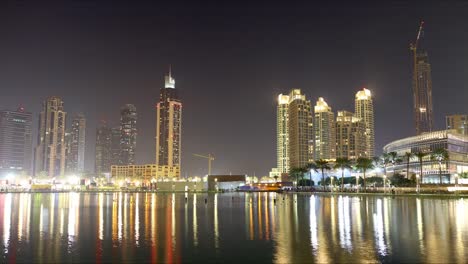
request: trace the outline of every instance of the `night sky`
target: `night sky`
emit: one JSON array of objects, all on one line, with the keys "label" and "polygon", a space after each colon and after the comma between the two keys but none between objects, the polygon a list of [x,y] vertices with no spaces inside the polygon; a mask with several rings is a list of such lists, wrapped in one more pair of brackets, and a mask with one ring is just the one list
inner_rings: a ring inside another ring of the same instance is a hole
[{"label": "night sky", "polygon": [[412,107],[410,42],[415,39],[420,20],[424,19],[426,28],[422,45],[428,51],[432,70],[435,129],[445,128],[445,114],[468,113],[468,3],[460,1],[411,1],[396,1],[384,3],[377,1],[326,1],[322,4],[311,1],[303,3],[266,1],[257,3],[236,1],[232,3],[217,2],[137,1],[76,1],[0,0],[0,109],[15,109],[19,104],[35,114],[34,139],[37,134],[37,117],[43,100],[48,96],[56,95],[62,97],[70,117],[76,112],[84,112],[87,118],[86,168],[92,171],[94,167],[95,128],[99,119],[107,119],[111,125],[118,125],[120,107],[126,103],[136,104],[138,114],[137,163],[154,163],[155,107],[160,89],[164,84],[164,77],[170,63],[184,105],[182,149],[183,176],[199,175],[207,173],[206,160],[192,157],[192,153],[215,154],[214,173],[242,173],[264,175],[276,164],[276,95],[300,87],[314,104],[319,96],[323,97],[334,110],[354,110],[354,93],[363,87],[369,88],[374,96],[377,154],[388,141],[414,134]]}]

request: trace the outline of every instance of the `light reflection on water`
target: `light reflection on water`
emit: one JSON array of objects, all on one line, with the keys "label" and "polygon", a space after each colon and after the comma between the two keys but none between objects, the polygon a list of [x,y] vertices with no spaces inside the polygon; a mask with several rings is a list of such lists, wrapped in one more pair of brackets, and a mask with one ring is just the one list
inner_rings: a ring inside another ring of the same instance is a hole
[{"label": "light reflection on water", "polygon": [[333,196],[267,193],[199,194],[106,193],[16,194],[0,194],[0,225],[2,258],[0,262],[126,262],[130,261],[139,262],[231,262],[248,261],[285,263],[312,262],[463,262],[468,258],[468,223],[465,216],[468,205],[467,199],[441,199],[398,197],[393,198],[346,196]]}]

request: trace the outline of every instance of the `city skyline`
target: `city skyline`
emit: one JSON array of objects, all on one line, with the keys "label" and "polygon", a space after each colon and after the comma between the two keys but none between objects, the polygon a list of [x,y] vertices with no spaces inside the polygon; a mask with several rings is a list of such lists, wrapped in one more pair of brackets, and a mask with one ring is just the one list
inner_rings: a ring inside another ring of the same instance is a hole
[{"label": "city skyline", "polygon": [[[136,14],[148,17],[141,7],[132,7],[133,15],[126,20],[130,29],[142,28],[142,32],[124,34],[126,42],[119,42],[120,38],[113,23],[122,18],[118,12],[105,15],[112,23],[106,26],[97,18],[75,27],[76,36],[83,36],[82,48],[76,49],[74,45],[66,40],[67,33],[63,29],[82,21],[87,11],[79,8],[61,28],[53,24],[53,17],[37,22],[37,15],[33,15],[17,26],[18,31],[34,28],[33,32],[45,33],[39,42],[43,49],[27,49],[21,44],[23,39],[34,39],[35,34],[23,36],[11,33],[5,26],[23,18],[24,10],[17,7],[9,7],[15,17],[2,13],[2,19],[9,23],[1,23],[0,30],[6,37],[0,45],[5,59],[0,72],[0,85],[7,94],[0,99],[1,109],[16,109],[20,104],[33,114],[33,131],[37,131],[37,116],[42,101],[48,96],[57,95],[65,101],[67,113],[83,112],[88,119],[86,155],[87,170],[93,171],[95,133],[98,120],[107,119],[111,128],[118,124],[118,110],[122,104],[133,103],[138,110],[139,116],[136,164],[152,163],[154,155],[154,104],[167,64],[174,64],[185,106],[183,174],[200,174],[207,170],[205,161],[190,157],[191,153],[212,153],[217,156],[213,170],[218,173],[235,172],[262,175],[275,165],[275,114],[277,94],[297,86],[313,100],[322,95],[334,109],[353,109],[350,97],[362,87],[368,87],[375,94],[376,136],[376,154],[380,153],[384,145],[392,140],[413,135],[414,127],[412,112],[411,69],[411,54],[408,50],[409,43],[414,39],[415,28],[423,16],[426,22],[424,41],[430,55],[432,71],[435,130],[444,128],[446,115],[466,113],[466,76],[463,61],[467,39],[455,7],[435,6],[418,8],[410,4],[402,13],[411,18],[397,19],[386,12],[377,18],[372,10],[382,10],[376,6],[353,10],[363,15],[345,30],[338,30],[348,18],[317,16],[309,19],[296,5],[287,8],[298,18],[286,17],[275,23],[273,19],[278,12],[278,6],[272,5],[260,18],[276,29],[271,32],[265,29],[265,24],[254,24],[254,28],[261,29],[257,36],[250,36],[245,29],[257,20],[249,12],[234,8],[235,12],[223,11],[223,17],[211,16],[206,20],[196,15],[194,30],[189,30],[177,22],[165,30],[155,24],[143,26]],[[287,40],[279,39],[265,48],[261,40],[277,38],[295,26],[294,32],[310,32],[308,28],[321,21],[323,26],[313,28],[317,37],[309,37],[296,33]],[[203,35],[191,45],[172,45],[201,32],[196,29],[213,20],[223,22],[216,25],[209,23],[208,32],[214,36]],[[243,44],[221,48],[223,36],[229,41],[241,37],[252,43],[252,49]],[[87,38],[85,32],[97,34],[109,29],[109,36],[100,38],[106,47]],[[245,20],[237,29],[231,29],[228,19],[238,22],[243,13]],[[331,43],[327,40],[338,36],[351,39],[345,43]],[[159,39],[145,36],[164,35],[168,45],[159,43]],[[253,155],[263,158],[255,161],[245,155],[246,148]],[[124,51],[126,46],[142,48],[134,53]],[[47,70],[41,68],[44,57],[50,58]],[[53,48],[62,49],[66,59],[62,60]],[[61,42],[48,47],[53,36],[57,36]],[[387,4],[388,10],[401,11],[400,7]],[[377,38],[368,33],[376,30],[383,33]],[[324,49],[330,51],[326,57],[315,51]],[[214,55],[199,63],[211,49]],[[250,137],[251,132],[256,129],[261,136]],[[148,13],[155,12],[155,7],[148,4]],[[90,28],[93,23],[103,26],[95,29]],[[115,39],[115,48],[106,48]],[[177,36],[160,33],[180,32]],[[229,66],[219,66],[221,61],[228,62]],[[96,46],[96,51],[87,51],[90,46]],[[394,123],[400,124],[398,129],[391,129]],[[213,122],[216,116],[224,116],[217,122]],[[205,47],[207,40],[213,40],[212,44]],[[65,7],[65,14],[74,7]],[[311,10],[311,6],[304,6],[304,10]],[[123,5],[116,4],[117,12]],[[382,24],[387,19],[395,22]],[[329,10],[325,4],[321,10]],[[35,7],[28,8],[34,14]],[[211,12],[220,7],[211,7]],[[30,77],[22,78],[25,72]]]}]

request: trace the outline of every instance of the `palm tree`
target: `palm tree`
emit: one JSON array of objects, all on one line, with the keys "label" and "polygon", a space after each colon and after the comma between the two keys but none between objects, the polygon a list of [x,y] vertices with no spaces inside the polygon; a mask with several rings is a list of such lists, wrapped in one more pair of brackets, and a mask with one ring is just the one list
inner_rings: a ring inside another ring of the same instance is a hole
[{"label": "palm tree", "polygon": [[310,172],[309,173],[310,187],[312,187],[312,170],[316,172],[318,172],[318,168],[316,164],[313,162],[309,163],[305,166],[306,171]]},{"label": "palm tree", "polygon": [[322,186],[325,186],[324,170],[330,170],[331,168],[329,162],[325,160],[321,159],[317,160],[316,159],[315,163],[317,167],[317,169],[319,169],[321,170],[322,178]]},{"label": "palm tree", "polygon": [[399,158],[397,152],[389,152],[388,155],[389,160],[392,165],[393,171],[393,175],[395,175],[395,171],[394,166],[397,164],[401,163],[401,161],[402,161],[400,157]]},{"label": "palm tree", "polygon": [[409,166],[411,158],[415,155],[411,152],[406,152],[404,155],[404,156],[406,160],[407,174],[407,178],[409,178]]},{"label": "palm tree", "polygon": [[352,161],[347,158],[337,158],[334,167],[336,169],[341,169],[342,173],[341,182],[341,191],[343,191],[344,187],[344,171],[345,169],[349,169],[353,168],[351,167]]},{"label": "palm tree", "polygon": [[296,180],[296,188],[297,186],[298,181],[299,183],[299,178],[302,178],[304,174],[307,171],[303,168],[299,168],[301,167],[297,168],[291,168],[289,174],[289,175],[294,177]]},{"label": "palm tree", "polygon": [[439,165],[439,184],[442,184],[442,162],[447,162],[449,159],[448,151],[442,148],[438,148],[440,149],[437,149],[432,153],[430,158],[432,162],[433,161],[437,161]]},{"label": "palm tree", "polygon": [[356,168],[362,171],[363,173],[364,187],[364,191],[366,191],[366,174],[367,170],[370,170],[374,168],[375,167],[372,159],[366,158],[360,157],[362,158],[358,158],[356,162]]},{"label": "palm tree", "polygon": [[423,159],[427,154],[420,151],[418,152],[414,155],[418,158],[420,170],[420,174],[421,184],[423,181]]}]

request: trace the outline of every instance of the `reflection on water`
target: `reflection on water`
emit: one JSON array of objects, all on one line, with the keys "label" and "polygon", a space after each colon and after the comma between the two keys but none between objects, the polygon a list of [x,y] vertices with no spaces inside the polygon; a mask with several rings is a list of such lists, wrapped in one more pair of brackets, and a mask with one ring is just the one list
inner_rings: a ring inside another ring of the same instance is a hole
[{"label": "reflection on water", "polygon": [[111,193],[85,194],[74,193],[48,194],[23,194],[0,194],[0,225],[2,258],[0,262],[129,262],[221,262],[255,261],[283,263],[316,262],[464,262],[468,257],[468,222],[465,215],[468,205],[466,198],[460,200],[399,197],[393,198],[283,194],[270,193],[198,194]]}]

